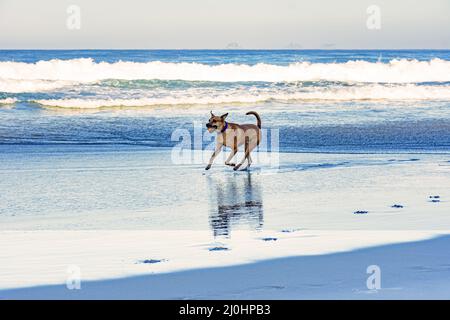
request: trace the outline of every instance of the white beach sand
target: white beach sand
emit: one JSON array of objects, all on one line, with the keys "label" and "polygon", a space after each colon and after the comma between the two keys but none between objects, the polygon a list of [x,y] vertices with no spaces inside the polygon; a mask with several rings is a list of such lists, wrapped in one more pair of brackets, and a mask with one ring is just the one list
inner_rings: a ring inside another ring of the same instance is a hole
[{"label": "white beach sand", "polygon": [[[251,241],[240,242],[231,246],[232,250],[211,252],[206,250],[207,244],[200,244],[196,247],[168,248],[163,243],[159,247],[161,251],[142,249],[148,245],[151,249],[155,244],[146,232],[123,232],[124,242],[106,232],[97,234],[82,232],[66,235],[71,240],[59,241],[55,234],[43,232],[22,235],[22,240],[35,241],[32,247],[19,249],[34,250],[34,254],[9,256],[16,261],[15,268],[1,278],[5,284],[5,276],[16,280],[10,284],[17,284],[19,277],[24,284],[39,281],[43,283],[56,283],[52,285],[0,291],[0,299],[315,299],[449,299],[450,272],[449,235],[416,242],[398,242],[429,237],[430,233],[397,231],[381,232],[364,232],[311,232],[293,237],[283,237],[275,242],[258,244]],[[81,286],[79,290],[69,290],[66,285],[69,275],[67,263],[79,266],[81,271]],[[379,266],[381,273],[381,289],[369,290],[366,283],[368,277],[367,268],[372,265]],[[168,261],[152,264],[136,264],[137,259],[166,256]],[[56,243],[50,250],[38,249],[45,238]],[[128,277],[89,282],[89,278],[102,278],[114,274]],[[161,273],[161,270],[180,267],[184,264],[188,270]],[[358,241],[369,248],[359,249]],[[372,247],[389,241],[393,244]],[[276,259],[262,259],[265,255]]]}]

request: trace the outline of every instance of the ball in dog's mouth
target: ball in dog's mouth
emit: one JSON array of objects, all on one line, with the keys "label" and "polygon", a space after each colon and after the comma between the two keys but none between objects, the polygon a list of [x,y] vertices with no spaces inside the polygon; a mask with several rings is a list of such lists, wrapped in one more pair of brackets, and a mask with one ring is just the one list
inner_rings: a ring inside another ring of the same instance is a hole
[{"label": "ball in dog's mouth", "polygon": [[208,132],[212,133],[214,131],[218,128],[217,127],[216,125],[212,125],[208,123],[206,125]]}]

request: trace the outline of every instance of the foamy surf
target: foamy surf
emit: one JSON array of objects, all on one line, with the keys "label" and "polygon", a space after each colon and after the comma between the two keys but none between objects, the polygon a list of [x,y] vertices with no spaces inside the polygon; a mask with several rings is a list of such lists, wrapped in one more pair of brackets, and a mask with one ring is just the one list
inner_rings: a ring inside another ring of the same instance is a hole
[{"label": "foamy surf", "polygon": [[13,104],[17,102],[18,100],[15,98],[6,98],[4,99],[0,99],[0,104],[4,104],[5,105],[9,104]]},{"label": "foamy surf", "polygon": [[28,93],[37,92],[43,92],[58,89],[77,84],[75,81],[47,80],[33,79],[35,80],[11,79],[6,79],[0,78],[0,92],[15,93],[23,93],[30,92]]},{"label": "foamy surf", "polygon": [[[31,63],[7,61],[0,62],[0,91],[7,92],[32,92],[57,88],[71,83],[90,83],[108,79],[136,80],[143,79],[231,82],[281,82],[306,81],[327,81],[373,83],[408,83],[431,82],[445,82],[450,81],[450,61],[442,60],[437,58],[427,61],[403,59],[395,59],[385,63],[354,60],[343,63],[322,63],[298,62],[287,65],[279,65],[260,63],[254,65],[229,63],[213,65],[198,63],[187,63],[163,62],[159,61],[145,62],[118,61],[113,63],[105,62],[96,62],[90,58],[78,58],[80,59],[62,60],[56,59]],[[57,83],[44,83],[51,80]]]},{"label": "foamy surf", "polygon": [[168,91],[164,93],[158,92],[157,96],[140,98],[94,99],[79,98],[55,99],[40,99],[32,101],[44,106],[53,107],[86,109],[108,107],[136,107],[182,105],[238,104],[246,104],[270,101],[293,102],[309,101],[313,100],[324,101],[378,100],[426,100],[431,101],[450,100],[450,86],[426,86],[410,84],[404,85],[393,85],[368,84],[361,86],[351,86],[334,88],[324,87],[317,87],[299,88],[297,93],[291,88],[286,88],[267,90],[248,90],[244,89],[238,90],[229,90],[229,92],[216,92],[210,89],[180,92],[172,92]]}]

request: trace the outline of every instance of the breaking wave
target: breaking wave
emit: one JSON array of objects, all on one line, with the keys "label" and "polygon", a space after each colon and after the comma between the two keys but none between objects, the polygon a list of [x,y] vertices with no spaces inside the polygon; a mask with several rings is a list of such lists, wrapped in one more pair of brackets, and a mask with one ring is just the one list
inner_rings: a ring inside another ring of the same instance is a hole
[{"label": "breaking wave", "polygon": [[17,102],[18,100],[15,98],[6,98],[4,99],[0,99],[0,104],[6,105],[7,104],[13,104]]},{"label": "breaking wave", "polygon": [[299,62],[286,65],[277,65],[261,63],[253,65],[230,63],[226,64],[212,65],[196,63],[173,63],[157,61],[143,63],[139,62],[121,61],[112,63],[104,62],[96,62],[90,58],[79,58],[81,59],[61,60],[57,59],[30,63],[7,61],[0,62],[0,92],[33,92],[58,88],[76,83],[90,83],[108,79],[132,80],[145,79],[230,82],[248,82],[252,81],[271,82],[316,81],[325,81],[371,83],[409,83],[432,82],[450,82],[450,61],[436,58],[428,61],[401,59],[392,60],[386,63],[355,60],[342,63],[321,63]]}]

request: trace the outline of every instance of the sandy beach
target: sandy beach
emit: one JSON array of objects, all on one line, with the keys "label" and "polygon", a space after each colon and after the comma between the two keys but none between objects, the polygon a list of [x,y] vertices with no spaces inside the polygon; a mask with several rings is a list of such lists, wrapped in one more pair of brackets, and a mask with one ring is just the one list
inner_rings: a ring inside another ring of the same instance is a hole
[{"label": "sandy beach", "polygon": [[[120,153],[87,147],[81,152],[54,153],[40,149],[31,157],[17,157],[11,162],[2,161],[2,184],[8,184],[11,191],[2,195],[10,206],[24,202],[21,198],[36,194],[44,201],[28,208],[34,215],[1,215],[0,241],[7,244],[0,257],[2,272],[0,279],[1,298],[90,298],[226,298],[354,298],[361,299],[384,298],[448,298],[448,292],[427,285],[437,283],[445,289],[450,257],[444,249],[450,228],[449,205],[450,166],[446,154],[342,154],[282,153],[278,169],[261,162],[248,172],[235,172],[219,163],[206,173],[201,165],[175,165],[170,162],[171,150],[124,150]],[[366,267],[379,264],[383,275],[382,289],[374,293],[366,288]],[[97,206],[97,200],[111,205],[101,210],[83,208],[68,215],[58,202],[68,205],[71,197],[78,197],[79,205]],[[69,290],[65,286],[72,266],[81,269],[82,290]],[[126,206],[131,203],[135,206],[145,202],[146,210]],[[122,190],[121,197],[114,187]],[[143,202],[150,194],[151,201]],[[50,205],[47,198],[55,199]]]},{"label": "sandy beach", "polygon": [[[0,298],[5,299],[449,299],[448,287],[450,283],[450,259],[448,253],[449,237],[445,235],[422,241],[378,246],[347,252],[280,258],[240,265],[198,269],[162,274],[155,273],[112,280],[83,282],[80,290],[68,290],[65,284],[6,290],[0,291]],[[375,262],[381,269],[382,289],[370,290],[366,287],[367,276],[366,269]],[[386,238],[386,234],[379,233]]]}]

